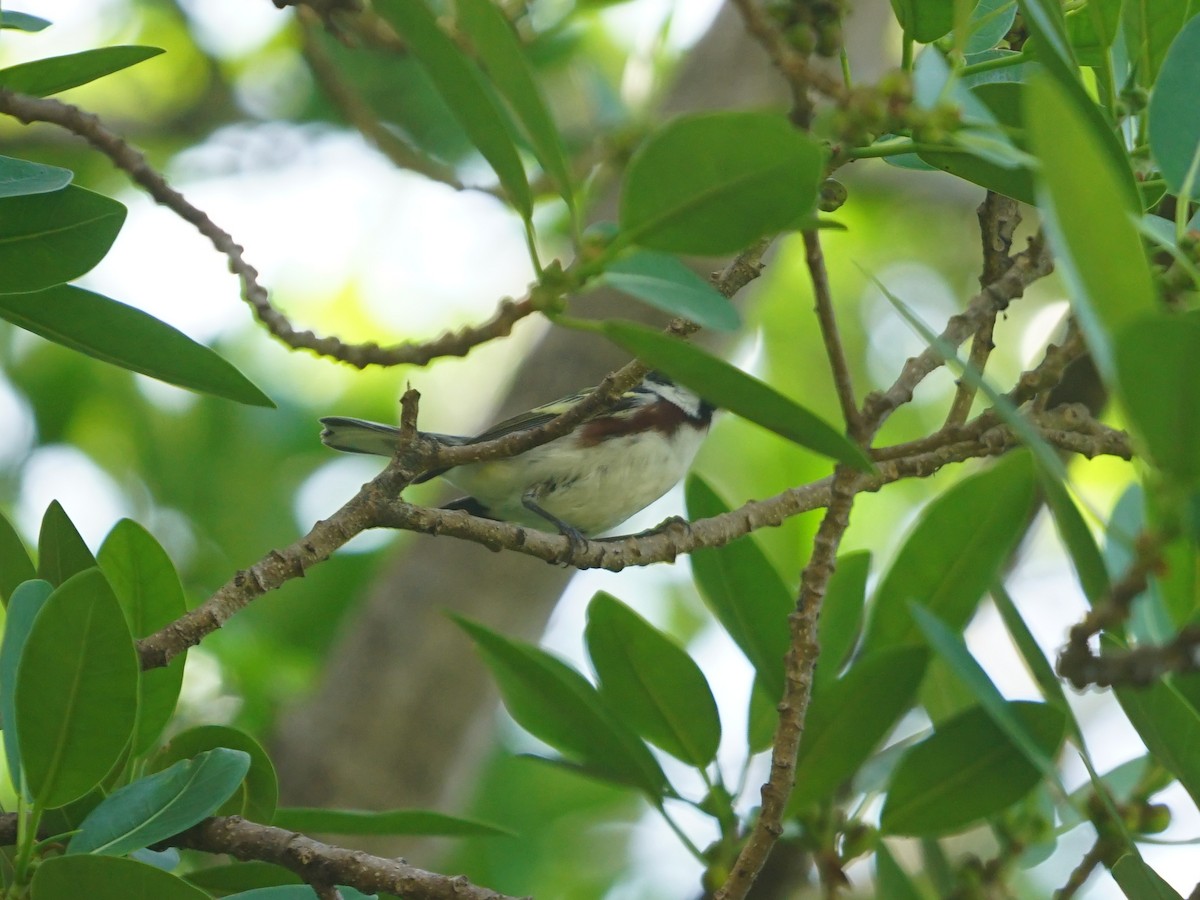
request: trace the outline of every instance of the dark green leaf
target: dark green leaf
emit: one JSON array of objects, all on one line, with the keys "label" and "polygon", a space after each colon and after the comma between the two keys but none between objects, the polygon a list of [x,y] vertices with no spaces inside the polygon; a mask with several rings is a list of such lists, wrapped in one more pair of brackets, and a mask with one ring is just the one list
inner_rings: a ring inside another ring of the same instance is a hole
[{"label": "dark green leaf", "polygon": [[98,565],[77,530],[58,501],[54,499],[47,508],[40,527],[38,547],[38,577],[56,586],[60,585],[73,575]]},{"label": "dark green leaf", "polygon": [[11,196],[0,199],[0,293],[36,291],[74,279],[91,270],[107,253],[125,220],[126,209],[123,204],[104,196],[70,184],[61,190],[24,196]]},{"label": "dark green leaf", "polygon": [[493,83],[512,107],[527,135],[534,152],[543,168],[555,181],[569,208],[574,209],[573,184],[561,138],[534,78],[534,72],[508,21],[498,7],[487,0],[459,0],[456,5],[459,25],[470,38]]},{"label": "dark green leaf", "polygon": [[163,53],[163,49],[143,46],[111,46],[60,56],[45,58],[0,69],[0,87],[16,92],[43,97],[85,84]]},{"label": "dark green leaf", "polygon": [[1073,735],[1081,740],[1081,732],[1068,703],[1060,681],[1025,622],[1015,604],[1001,584],[992,585],[991,591],[994,603],[1022,659],[1045,699],[1065,713]]},{"label": "dark green leaf", "polygon": [[190,760],[182,760],[167,769],[139,779],[115,791],[91,811],[69,843],[66,853],[122,856],[171,837],[213,814],[238,789],[250,766],[250,756],[240,751],[221,748],[204,752]]},{"label": "dark green leaf", "polygon": [[784,116],[752,112],[708,113],[677,119],[652,135],[630,161],[621,193],[618,244],[633,243],[668,252],[714,255],[737,252],[757,238],[786,230],[812,211],[823,174],[824,152],[817,143],[790,124]]},{"label": "dark green leaf", "polygon": [[[759,681],[774,705],[782,695],[784,687],[784,658],[790,645],[788,617],[796,605],[792,595],[753,537],[748,535],[721,547],[696,549],[691,556],[693,575],[707,606],[754,667]],[[697,476],[690,476],[685,487],[687,514],[692,521],[729,512],[729,507],[708,484]]]},{"label": "dark green leaf", "polygon": [[589,603],[585,636],[589,655],[598,676],[602,695],[642,737],[686,763],[701,769],[715,759],[721,735],[721,727],[716,704],[704,675],[685,650],[613,596],[599,591]]},{"label": "dark green leaf", "polygon": [[1131,900],[1184,900],[1179,894],[1141,858],[1135,850],[1120,857],[1112,867],[1111,874],[1125,896]]},{"label": "dark green leaf", "polygon": [[710,284],[673,256],[651,251],[637,251],[611,264],[593,283],[597,285],[607,285],[671,314],[685,317],[701,326],[718,330],[733,330],[740,326],[740,317],[730,302]]},{"label": "dark green leaf", "polygon": [[512,835],[510,830],[486,822],[423,810],[394,810],[382,811],[334,810],[315,808],[282,808],[277,810],[272,824],[281,828],[310,834],[319,833],[345,835],[410,835],[468,837],[482,837]]},{"label": "dark green leaf", "polygon": [[1194,750],[1200,743],[1200,713],[1188,701],[1171,681],[1158,681],[1145,688],[1118,687],[1115,691],[1119,702],[1127,717],[1157,761],[1176,777],[1195,803],[1200,803],[1200,758]]},{"label": "dark green leaf", "polygon": [[[973,708],[940,725],[932,736],[911,748],[895,770],[881,816],[881,830],[889,834],[933,836],[957,832],[985,817],[999,812],[1024,797],[1040,781],[1040,772],[1010,740],[982,708]],[[1062,712],[1048,705],[1019,701],[1008,701],[1013,713],[1047,756],[1054,756],[1062,740],[1065,724]]]},{"label": "dark green leaf", "polygon": [[912,706],[928,662],[928,651],[914,646],[884,649],[860,658],[839,680],[824,683],[814,692],[806,720],[797,763],[797,782],[788,809],[795,811],[832,797],[844,782],[852,777],[901,718]]},{"label": "dark green leaf", "polygon": [[864,651],[921,640],[909,608],[910,601],[918,601],[954,629],[962,629],[971,618],[982,596],[1024,532],[1034,500],[1034,474],[1030,456],[1024,453],[1009,455],[987,469],[958,482],[932,501],[922,514],[875,593],[863,644]]},{"label": "dark green leaf", "polygon": [[1080,64],[1085,66],[1104,67],[1108,66],[1107,55],[1120,29],[1122,0],[1089,0],[1088,4],[1067,13],[1065,22],[1070,44],[1078,57]]},{"label": "dark green leaf", "polygon": [[[123,518],[109,533],[98,552],[97,561],[120,603],[133,636],[137,639],[144,638],[186,613],[186,602],[179,578],[169,557],[158,542],[139,523]],[[138,718],[131,746],[132,753],[138,755],[151,748],[172,716],[179,696],[186,653],[180,653],[168,666],[142,672],[139,688]]]},{"label": "dark green leaf", "polygon": [[212,866],[187,872],[184,877],[191,883],[218,897],[259,888],[287,885],[302,885],[304,880],[288,869],[269,863],[251,860],[229,864]]},{"label": "dark green leaf", "polygon": [[906,38],[920,43],[930,43],[949,33],[954,24],[954,3],[947,0],[892,0],[892,8],[904,32]]},{"label": "dark green leaf", "polygon": [[210,900],[207,894],[172,874],[150,865],[125,858],[108,856],[73,855],[46,859],[38,867],[32,882],[32,900],[79,900],[82,896],[92,900],[130,900],[134,898],[152,898],[156,900]]},{"label": "dark green leaf", "polygon": [[1140,84],[1146,87],[1156,86],[1161,67],[1178,32],[1196,11],[1190,0],[1142,0],[1124,4],[1123,21],[1127,51],[1131,61],[1132,73]]},{"label": "dark green leaf", "polygon": [[1058,531],[1078,576],[1085,595],[1094,606],[1105,594],[1109,585],[1108,573],[1095,538],[1067,490],[1065,484],[1053,475],[1039,468],[1038,472],[1041,487],[1056,524]]},{"label": "dark green leaf", "polygon": [[1017,0],[1019,9],[1032,34],[1036,37],[1041,58],[1065,72],[1075,73],[1077,65],[1069,40],[1066,24],[1060,0]]},{"label": "dark green leaf", "polygon": [[1200,440],[1200,357],[1196,352],[1200,335],[1200,319],[1193,315],[1179,316],[1160,315],[1142,319],[1122,330],[1115,344],[1117,368],[1125,407],[1139,434],[1144,440],[1155,463],[1168,475],[1193,486],[1200,478],[1200,456],[1196,449]]},{"label": "dark green leaf", "polygon": [[25,783],[36,806],[47,809],[61,806],[86,794],[109,772],[127,746],[135,721],[139,665],[132,639],[118,603],[102,574],[94,568],[70,577],[52,593],[33,622],[18,668],[15,693],[15,715]]},{"label": "dark green leaf", "polygon": [[1152,151],[1167,184],[1174,195],[1183,196],[1186,184],[1192,198],[1200,198],[1200,124],[1200,117],[1182,112],[1194,108],[1196,98],[1200,95],[1200,68],[1195,64],[1200,57],[1200,16],[1191,19],[1178,34],[1164,60],[1150,100],[1149,113],[1149,138]]},{"label": "dark green leaf", "polygon": [[1008,32],[1015,18],[1017,7],[1015,0],[979,0],[968,22],[967,35],[963,52],[968,55],[992,49]]},{"label": "dark green leaf", "polygon": [[243,782],[237,792],[216,812],[220,815],[240,815],[251,820],[265,824],[272,823],[278,797],[278,779],[271,760],[258,741],[245,732],[229,726],[217,725],[194,726],[175,736],[154,759],[153,768],[161,769],[179,761],[194,757],[207,750],[222,748],[239,751],[249,757],[250,763]]},{"label": "dark green leaf", "polygon": [[655,799],[660,798],[667,782],[655,758],[637,736],[607,708],[596,689],[576,671],[552,655],[526,643],[511,640],[467,619],[455,616],[455,620],[473,640],[495,677],[507,709],[515,721],[532,734],[566,755],[581,760],[586,767],[611,781],[636,787]]},{"label": "dark green leaf", "polygon": [[751,753],[763,752],[772,746],[779,719],[778,708],[779,696],[772,696],[762,685],[761,679],[756,677],[753,682],[749,699],[747,719],[747,743]]},{"label": "dark green leaf", "polygon": [[61,285],[35,293],[0,295],[0,317],[47,339],[105,362],[185,388],[251,405],[272,407],[273,402],[234,367],[213,351],[150,315],[112,299],[69,285]]},{"label": "dark green leaf", "polygon": [[10,596],[18,585],[36,577],[36,570],[22,539],[6,517],[0,512],[0,602],[7,604]]},{"label": "dark green leaf", "polygon": [[15,791],[19,793],[21,789],[21,764],[14,699],[17,670],[27,638],[37,615],[53,591],[53,586],[45,581],[29,579],[15,588],[8,603],[4,625],[3,639],[0,643],[0,722],[3,728],[3,740],[8,772]]},{"label": "dark green leaf", "polygon": [[884,842],[880,840],[875,851],[875,863],[877,895],[888,900],[923,900],[923,895],[910,877],[899,865]]},{"label": "dark green leaf", "polygon": [[1104,150],[1064,89],[1049,76],[1034,77],[1028,88],[1026,113],[1031,145],[1042,164],[1038,188],[1039,206],[1056,252],[1058,266],[1070,288],[1075,312],[1102,375],[1111,382],[1115,373],[1113,336],[1132,320],[1155,311],[1155,295],[1150,269],[1135,222],[1142,211],[1128,166],[1119,169]]},{"label": "dark green leaf", "polygon": [[716,406],[736,414],[804,447],[864,471],[873,470],[871,462],[858,446],[814,414],[757,379],[687,343],[654,330],[622,321],[613,320],[603,323],[602,330],[609,339],[654,368],[660,370],[690,388]]},{"label": "dark green leaf", "polygon": [[421,0],[379,0],[374,8],[405,40],[413,54],[425,69],[440,94],[473,143],[495,171],[510,201],[524,219],[529,220],[532,215],[532,197],[524,169],[512,138],[511,126],[505,113],[489,93],[478,70],[439,27],[432,13]]},{"label": "dark green leaf", "polygon": [[0,199],[4,198],[51,192],[65,188],[71,181],[74,174],[71,170],[53,166],[49,166],[4,156],[0,156]]},{"label": "dark green leaf", "polygon": [[869,551],[858,551],[838,556],[834,573],[828,584],[818,624],[819,661],[816,671],[816,681],[820,683],[830,680],[839,674],[857,640],[861,629],[864,611],[866,584],[870,569],[871,555]]},{"label": "dark green leaf", "polygon": [[25,13],[5,10],[0,12],[0,29],[11,29],[28,32],[38,32],[53,24],[48,20]]}]

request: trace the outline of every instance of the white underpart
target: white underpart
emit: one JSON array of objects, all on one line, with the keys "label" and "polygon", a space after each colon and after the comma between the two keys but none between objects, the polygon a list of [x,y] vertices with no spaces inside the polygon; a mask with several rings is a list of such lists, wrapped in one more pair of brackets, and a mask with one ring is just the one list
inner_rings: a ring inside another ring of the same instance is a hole
[{"label": "white underpart", "polygon": [[[552,531],[554,526],[521,504],[526,485],[546,485],[537,502],[544,510],[591,536],[614,528],[670,490],[686,473],[706,433],[685,422],[670,436],[654,431],[614,437],[589,448],[577,448],[573,434],[556,440],[514,458],[458,467],[445,473],[443,477],[481,502],[498,518]],[[670,391],[674,402],[682,400]]]}]

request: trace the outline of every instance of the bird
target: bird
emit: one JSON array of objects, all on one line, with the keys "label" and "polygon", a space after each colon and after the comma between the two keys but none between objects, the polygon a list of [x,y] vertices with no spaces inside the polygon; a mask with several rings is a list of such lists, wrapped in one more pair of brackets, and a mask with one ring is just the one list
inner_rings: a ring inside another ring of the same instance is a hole
[{"label": "bird", "polygon": [[[428,471],[414,479],[415,484],[440,476],[468,495],[441,507],[548,531],[558,530],[575,548],[586,538],[610,531],[666,493],[684,477],[711,425],[715,408],[697,394],[653,370],[609,408],[582,421],[567,434],[511,457]],[[392,457],[400,430],[394,426],[353,418],[334,416],[322,418],[321,442],[335,450]],[[559,399],[503,421],[472,437],[431,433],[425,435],[447,446],[471,445],[537,427],[555,418],[590,393],[591,388]]]}]

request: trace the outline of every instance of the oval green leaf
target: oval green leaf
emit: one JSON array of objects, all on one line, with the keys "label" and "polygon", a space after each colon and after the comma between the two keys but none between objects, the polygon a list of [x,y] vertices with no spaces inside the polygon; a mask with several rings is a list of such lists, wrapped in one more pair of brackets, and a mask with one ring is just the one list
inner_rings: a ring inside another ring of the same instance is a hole
[{"label": "oval green leaf", "polygon": [[490,823],[426,810],[393,810],[383,811],[337,810],[295,807],[278,809],[272,824],[280,828],[310,834],[316,833],[346,835],[406,835],[466,837],[512,836],[512,831]]},{"label": "oval green leaf", "polygon": [[[97,561],[120,603],[133,636],[138,639],[148,636],[186,613],[187,606],[180,580],[170,559],[159,543],[139,523],[123,518],[109,533],[98,551]],[[180,690],[186,653],[181,653],[167,666],[142,672],[139,686],[138,718],[131,746],[132,753],[138,755],[150,749],[174,713]]]},{"label": "oval green leaf", "polygon": [[730,301],[708,282],[674,256],[650,251],[637,251],[609,265],[593,284],[606,285],[673,315],[682,316],[703,327],[718,330],[734,330],[740,326],[740,317]]},{"label": "oval green leaf", "polygon": [[7,604],[13,592],[20,583],[36,578],[36,570],[22,539],[8,519],[0,512],[0,602]]},{"label": "oval green leaf", "polygon": [[580,760],[588,770],[610,781],[640,789],[653,800],[661,798],[667,781],[656,759],[636,734],[609,710],[596,689],[578,672],[554,656],[530,644],[509,639],[463,617],[452,617],[472,639],[495,677],[507,710],[516,722],[532,734],[566,755]]},{"label": "oval green leaf", "polygon": [[642,737],[678,759],[699,769],[714,761],[722,732],[716,704],[705,676],[685,650],[619,600],[604,592],[597,592],[588,607],[585,635],[589,656],[599,678],[601,694]]},{"label": "oval green leaf", "polygon": [[71,170],[54,166],[49,166],[4,156],[0,156],[0,198],[31,195],[56,191],[65,187],[71,182],[74,174]]},{"label": "oval green leaf", "polygon": [[100,48],[23,63],[0,70],[0,88],[39,97],[44,97],[84,84],[166,52],[160,48],[127,45]]},{"label": "oval green leaf", "polygon": [[126,218],[126,207],[115,200],[74,185],[52,192],[0,198],[0,293],[37,291],[77,278],[92,269],[107,253]]},{"label": "oval green leaf", "polygon": [[954,3],[946,0],[892,0],[893,10],[906,38],[921,43],[930,43],[949,33],[954,24]]},{"label": "oval green leaf", "polygon": [[[957,832],[1019,801],[1040,782],[1040,772],[981,708],[976,706],[941,724],[933,735],[909,749],[896,768],[881,815],[880,826],[883,833],[932,837]],[[1046,756],[1054,757],[1063,738],[1066,721],[1062,712],[1049,705],[1009,700],[1010,709]]]},{"label": "oval green leaf", "polygon": [[213,351],[163,322],[137,309],[98,294],[69,285],[60,285],[37,293],[0,295],[0,317],[42,337],[105,362],[181,387],[251,405],[273,407],[273,402],[237,369]]},{"label": "oval green leaf", "polygon": [[278,780],[273,764],[265,751],[255,738],[243,731],[229,726],[217,725],[203,725],[188,729],[175,736],[153,760],[153,769],[161,769],[213,749],[226,749],[239,751],[248,757],[249,765],[239,789],[217,809],[217,815],[238,815],[263,824],[272,824],[278,798]]},{"label": "oval green leaf", "polygon": [[863,471],[873,471],[872,464],[861,448],[816,415],[752,376],[688,343],[639,325],[615,320],[602,323],[601,329],[608,338],[653,368],[661,371],[693,390],[709,402],[765,428],[799,445]]},{"label": "oval green leaf", "polygon": [[651,136],[630,161],[621,193],[618,244],[633,243],[667,252],[713,255],[737,252],[757,238],[787,230],[813,210],[824,165],[824,152],[817,143],[791,125],[784,116],[757,112],[721,112],[696,115],[675,120]]},{"label": "oval green leaf", "polygon": [[[794,598],[753,537],[748,535],[721,547],[696,549],[691,556],[693,575],[705,603],[754,667],[758,680],[773,704],[784,694],[785,658],[790,645],[788,617],[795,607]],[[709,518],[729,511],[729,507],[706,482],[695,475],[686,480],[685,493],[689,520]]]},{"label": "oval green leaf", "polygon": [[51,594],[34,621],[18,666],[14,703],[24,781],[36,806],[47,809],[61,806],[84,795],[102,780],[126,749],[135,721],[139,670],[137,653],[120,607],[99,569],[90,569],[69,578]]},{"label": "oval green leaf", "polygon": [[211,815],[238,789],[250,766],[250,756],[240,751],[221,748],[203,752],[191,760],[182,760],[166,770],[141,778],[113,792],[89,813],[68,845],[67,854],[97,854],[121,856],[164,840],[192,826]]},{"label": "oval green leaf", "polygon": [[40,528],[38,546],[38,577],[56,586],[60,585],[73,575],[97,566],[96,560],[59,502],[54,499],[44,513]]},{"label": "oval green leaf", "polygon": [[30,580],[22,583],[13,591],[6,610],[3,638],[0,644],[0,720],[3,724],[3,740],[9,776],[15,791],[19,793],[21,789],[21,764],[14,699],[17,670],[27,638],[37,615],[53,591],[53,586],[46,581]]},{"label": "oval green leaf", "polygon": [[487,88],[479,71],[437,24],[435,17],[422,0],[378,0],[374,8],[405,40],[413,54],[425,69],[437,90],[474,145],[495,171],[510,201],[527,222],[532,216],[532,196],[524,169],[512,137],[512,125]]},{"label": "oval green leaf", "polygon": [[961,630],[971,618],[980,600],[1024,532],[1033,506],[1035,478],[1031,456],[1016,453],[950,487],[927,506],[875,592],[863,643],[864,653],[902,643],[921,643],[921,634],[911,615],[910,601],[919,602],[952,628]]},{"label": "oval green leaf", "polygon": [[32,900],[79,900],[82,896],[92,900],[129,900],[133,898],[153,898],[157,900],[210,900],[209,895],[172,874],[154,866],[130,859],[110,856],[73,855],[47,858],[38,867],[32,882]]}]

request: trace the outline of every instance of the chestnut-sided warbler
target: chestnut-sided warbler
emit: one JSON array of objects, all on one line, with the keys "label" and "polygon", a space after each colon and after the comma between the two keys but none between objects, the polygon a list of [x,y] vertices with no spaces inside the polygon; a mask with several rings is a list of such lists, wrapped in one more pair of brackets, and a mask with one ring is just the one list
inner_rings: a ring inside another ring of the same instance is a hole
[{"label": "chestnut-sided warbler", "polygon": [[[423,473],[414,481],[422,482],[439,475],[470,495],[443,507],[547,530],[550,524],[573,541],[614,528],[664,494],[683,477],[709,427],[714,410],[711,405],[659,373],[650,372],[642,382],[623,395],[613,408],[587,419],[565,435],[514,456]],[[327,446],[342,451],[393,456],[399,428],[354,418],[328,417],[320,420],[324,427],[320,437]],[[451,446],[477,443],[544,424],[572,406],[588,392],[584,391],[532,409],[498,424],[473,438],[430,433],[426,435]]]}]

